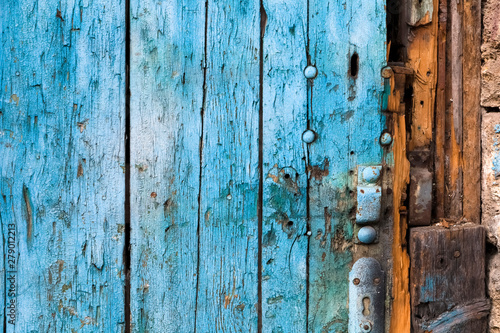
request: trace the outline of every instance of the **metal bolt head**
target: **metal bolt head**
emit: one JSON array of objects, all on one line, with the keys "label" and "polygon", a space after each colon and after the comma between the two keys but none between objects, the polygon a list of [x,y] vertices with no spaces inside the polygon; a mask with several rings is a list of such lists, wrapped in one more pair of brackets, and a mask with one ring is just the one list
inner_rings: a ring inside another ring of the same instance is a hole
[{"label": "metal bolt head", "polygon": [[316,133],[314,131],[310,130],[305,130],[302,135],[302,139],[304,142],[309,144],[315,141],[316,137]]},{"label": "metal bolt head", "polygon": [[461,255],[460,250],[459,252],[458,250],[454,252],[454,256],[455,258],[459,258]]},{"label": "metal bolt head", "polygon": [[317,76],[318,72],[316,67],[315,66],[309,65],[304,70],[304,76],[308,79],[313,79]]},{"label": "metal bolt head", "polygon": [[392,142],[392,137],[390,133],[386,132],[385,132],[381,134],[380,139],[380,144],[386,146],[391,144]]},{"label": "metal bolt head", "polygon": [[381,280],[379,279],[381,278],[374,278],[373,282],[375,285],[379,285]]},{"label": "metal bolt head", "polygon": [[381,76],[386,79],[391,78],[394,73],[391,67],[387,66],[388,67],[384,67],[381,72]]},{"label": "metal bolt head", "polygon": [[381,174],[380,168],[376,167],[365,167],[363,170],[362,175],[364,180],[369,183],[376,183],[380,177],[380,172]]},{"label": "metal bolt head", "polygon": [[358,237],[359,241],[365,244],[370,244],[374,242],[376,238],[377,234],[375,229],[370,226],[366,226],[361,228],[358,232]]}]

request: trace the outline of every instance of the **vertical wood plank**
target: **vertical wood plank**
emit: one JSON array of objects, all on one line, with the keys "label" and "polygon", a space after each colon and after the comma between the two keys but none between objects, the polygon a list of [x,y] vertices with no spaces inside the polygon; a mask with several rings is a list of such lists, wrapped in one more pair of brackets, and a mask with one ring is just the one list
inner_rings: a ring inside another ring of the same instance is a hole
[{"label": "vertical wood plank", "polygon": [[12,244],[14,260],[4,262],[0,273],[8,278],[11,295],[6,298],[7,303],[16,302],[16,313],[4,321],[5,332],[121,332],[124,328],[124,281],[122,257],[124,242],[124,129],[125,27],[124,3],[120,1],[90,0],[86,2],[45,0],[1,1],[0,8],[1,51],[0,91],[0,215],[4,244],[1,255],[10,260],[8,243]]},{"label": "vertical wood plank", "polygon": [[463,216],[469,220],[478,223],[480,222],[481,200],[481,149],[477,148],[481,146],[481,111],[480,107],[481,79],[481,1],[475,0],[468,0],[463,3],[464,7],[462,28],[463,43],[462,41],[463,53],[463,101]]},{"label": "vertical wood plank", "polygon": [[307,80],[302,72],[307,64],[306,51],[307,29],[307,2],[304,0],[292,2],[282,0],[276,1],[265,0],[263,4],[267,17],[264,39],[263,90],[263,168],[264,175],[263,196],[262,289],[262,310],[263,332],[306,332],[307,311],[306,304],[306,267],[308,241],[307,230],[307,181],[305,167],[306,148],[301,139],[302,134],[307,128]]},{"label": "vertical wood plank", "polygon": [[431,20],[429,24],[420,26],[410,29],[408,36],[409,41],[407,51],[408,56],[407,65],[413,69],[415,77],[413,87],[413,101],[411,125],[411,138],[409,142],[409,150],[412,151],[418,148],[422,148],[429,147],[433,138],[433,132],[435,101],[437,74],[437,42],[438,20],[439,0],[434,0]]},{"label": "vertical wood plank", "polygon": [[199,216],[200,166],[200,141],[202,126],[204,71],[205,2],[187,0],[172,2],[164,2],[131,0],[131,64],[130,73],[131,95],[130,109],[131,125],[131,298],[132,328],[134,332],[154,331],[161,332],[195,332],[196,295],[198,252],[197,223],[204,223],[206,216]]},{"label": "vertical wood plank", "polygon": [[448,10],[448,0],[439,0],[439,14],[437,44],[437,80],[436,99],[434,137],[434,180],[435,184],[434,189],[434,218],[440,219],[445,217],[445,195],[446,191],[445,182],[445,166],[446,118],[446,80],[447,76],[446,72],[447,48],[447,32]]},{"label": "vertical wood plank", "polygon": [[347,331],[348,313],[347,304],[348,274],[352,260],[354,222],[349,213],[355,209],[355,182],[357,165],[382,165],[382,150],[378,140],[383,128],[385,120],[380,111],[379,103],[383,88],[380,71],[385,65],[386,49],[385,10],[383,1],[341,3],[334,1],[314,1],[309,1],[309,16],[310,62],[318,67],[318,76],[312,83],[310,89],[309,119],[311,128],[318,133],[318,139],[309,147],[308,156],[309,188],[309,215],[312,234],[309,247],[309,332],[328,332]]},{"label": "vertical wood plank", "polygon": [[446,132],[447,139],[445,148],[446,156],[448,155],[446,167],[447,171],[446,178],[445,216],[449,218],[461,219],[463,212],[462,206],[463,200],[463,179],[462,156],[463,111],[462,96],[463,89],[462,84],[463,77],[462,74],[462,54],[463,50],[462,45],[462,15],[463,11],[462,4],[455,1],[449,1],[449,22],[447,34],[448,40],[447,39],[448,50],[447,57],[448,69],[446,82],[448,82],[447,89]]},{"label": "vertical wood plank", "polygon": [[202,219],[199,225],[199,259],[196,322],[196,332],[226,330],[232,332],[256,332],[258,323],[258,255],[259,239],[258,235],[259,159],[259,92],[260,2],[256,0],[209,1],[207,21],[206,96],[203,115],[203,132],[200,210]]}]

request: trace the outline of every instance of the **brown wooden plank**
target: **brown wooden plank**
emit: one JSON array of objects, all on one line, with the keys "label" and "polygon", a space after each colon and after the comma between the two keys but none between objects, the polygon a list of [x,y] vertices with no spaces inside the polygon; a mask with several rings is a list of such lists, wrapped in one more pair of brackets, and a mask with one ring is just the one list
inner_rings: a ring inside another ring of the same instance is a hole
[{"label": "brown wooden plank", "polygon": [[481,161],[481,140],[480,136],[481,120],[480,100],[481,64],[481,0],[466,0],[463,3],[462,46],[463,46],[463,84],[463,213],[464,217],[473,222],[479,223],[480,219]]},{"label": "brown wooden plank", "polygon": [[413,93],[413,103],[411,125],[411,139],[409,143],[409,151],[419,148],[430,147],[433,136],[434,108],[435,108],[435,93],[437,74],[437,44],[438,14],[439,0],[435,0],[431,23],[413,28],[412,28],[409,34],[409,42],[407,50],[408,58],[407,65],[414,70]]},{"label": "brown wooden plank", "polygon": [[439,0],[439,16],[438,41],[438,70],[436,98],[435,120],[434,139],[434,202],[434,217],[439,219],[444,217],[445,187],[445,137],[446,97],[445,93],[446,87],[446,39],[447,17],[448,14],[447,7],[448,0]]},{"label": "brown wooden plank", "polygon": [[410,165],[406,155],[406,128],[405,113],[400,114],[393,114],[388,121],[388,125],[393,134],[394,169],[393,176],[393,210],[394,222],[393,233],[394,237],[392,245],[393,262],[392,309],[392,314],[390,322],[390,333],[401,333],[410,332],[410,297],[408,288],[409,284],[409,258],[406,247],[406,233],[407,229],[406,216],[399,213],[402,208],[402,203],[406,198],[406,189],[409,182],[409,173]]},{"label": "brown wooden plank", "polygon": [[462,38],[461,34],[462,20],[462,7],[454,1],[449,1],[449,14],[448,18],[449,22],[447,29],[447,75],[446,79],[447,85],[446,98],[447,102],[446,117],[446,139],[445,152],[446,156],[445,203],[445,216],[449,218],[458,218],[462,217],[462,197],[463,193],[462,162],[462,61]]},{"label": "brown wooden plank", "polygon": [[449,333],[458,332],[473,332],[477,333],[486,332],[487,326],[487,317],[489,310],[489,302],[486,298],[485,285],[485,231],[483,227],[471,223],[447,228],[434,226],[430,227],[412,228],[410,234],[410,283],[412,314],[412,327],[415,333],[434,332],[432,333],[445,332]]}]

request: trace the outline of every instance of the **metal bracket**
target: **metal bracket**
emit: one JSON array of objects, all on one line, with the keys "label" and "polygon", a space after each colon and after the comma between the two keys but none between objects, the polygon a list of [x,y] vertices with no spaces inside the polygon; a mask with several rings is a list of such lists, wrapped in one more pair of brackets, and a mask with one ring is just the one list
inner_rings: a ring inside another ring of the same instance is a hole
[{"label": "metal bracket", "polygon": [[348,333],[384,333],[385,319],[385,279],[384,274],[378,261],[373,258],[366,257],[357,260],[349,274],[349,320]]},{"label": "metal bracket", "polygon": [[378,222],[380,218],[381,208],[382,192],[381,188],[378,184],[381,174],[381,166],[360,166],[358,169],[357,203],[356,218],[356,223],[361,224]]}]

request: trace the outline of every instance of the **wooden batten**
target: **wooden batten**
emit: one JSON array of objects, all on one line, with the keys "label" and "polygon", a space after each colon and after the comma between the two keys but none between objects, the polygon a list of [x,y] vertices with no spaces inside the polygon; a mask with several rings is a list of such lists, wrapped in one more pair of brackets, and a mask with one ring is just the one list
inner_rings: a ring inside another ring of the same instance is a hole
[{"label": "wooden batten", "polygon": [[435,333],[468,332],[482,333],[487,331],[487,316],[489,312],[490,304],[485,291],[485,232],[484,228],[475,224],[469,223],[462,225],[457,225],[447,228],[434,226],[415,228],[411,229],[409,242],[411,267],[410,272],[410,282],[412,313],[412,328],[415,333],[431,332]]},{"label": "wooden batten", "polygon": [[480,177],[481,161],[481,118],[480,101],[481,45],[481,0],[466,0],[463,4],[463,29],[462,33],[463,39],[463,88],[463,157],[463,215],[468,221],[479,223],[480,219],[481,181]]}]

